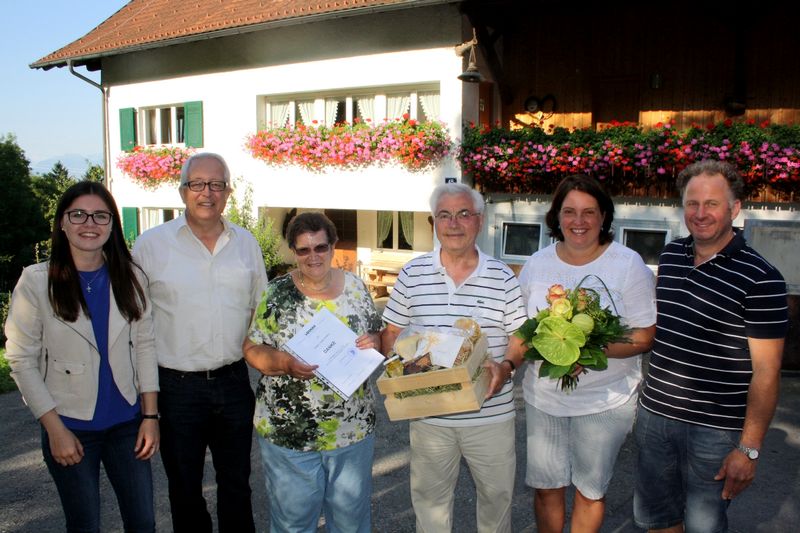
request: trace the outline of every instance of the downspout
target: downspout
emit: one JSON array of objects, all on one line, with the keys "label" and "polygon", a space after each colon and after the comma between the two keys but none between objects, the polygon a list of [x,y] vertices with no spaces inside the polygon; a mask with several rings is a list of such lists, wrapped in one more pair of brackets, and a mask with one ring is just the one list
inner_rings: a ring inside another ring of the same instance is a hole
[{"label": "downspout", "polygon": [[100,84],[78,72],[74,68],[72,59],[66,61],[70,73],[76,77],[97,88],[103,93],[102,104],[102,127],[104,170],[105,184],[107,188],[111,188],[109,168],[110,162],[110,152],[108,134],[108,90]]}]

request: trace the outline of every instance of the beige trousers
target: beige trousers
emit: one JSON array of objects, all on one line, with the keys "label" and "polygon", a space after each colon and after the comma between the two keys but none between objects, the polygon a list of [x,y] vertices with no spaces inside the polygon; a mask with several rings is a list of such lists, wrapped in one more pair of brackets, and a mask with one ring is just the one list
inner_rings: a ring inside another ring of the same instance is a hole
[{"label": "beige trousers", "polygon": [[410,424],[411,469],[410,480],[412,502],[416,516],[417,533],[451,533],[455,488],[458,477],[461,456],[466,460],[476,487],[477,497],[477,532],[482,533],[509,533],[511,529],[511,505],[516,465],[514,420],[480,426],[456,428],[436,426],[416,420]]}]

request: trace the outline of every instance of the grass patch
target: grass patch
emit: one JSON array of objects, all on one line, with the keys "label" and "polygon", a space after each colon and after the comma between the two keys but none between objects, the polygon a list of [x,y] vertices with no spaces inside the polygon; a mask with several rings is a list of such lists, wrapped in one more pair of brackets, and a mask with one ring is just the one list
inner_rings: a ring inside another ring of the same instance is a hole
[{"label": "grass patch", "polygon": [[16,385],[10,375],[10,367],[5,358],[5,349],[0,347],[0,393],[3,393],[13,391],[17,389]]}]

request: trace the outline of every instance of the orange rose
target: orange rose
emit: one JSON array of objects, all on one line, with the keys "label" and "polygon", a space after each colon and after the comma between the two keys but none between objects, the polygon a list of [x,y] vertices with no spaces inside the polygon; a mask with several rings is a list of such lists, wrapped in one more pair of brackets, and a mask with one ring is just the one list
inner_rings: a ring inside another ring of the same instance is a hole
[{"label": "orange rose", "polygon": [[546,297],[546,301],[551,305],[555,300],[567,297],[567,291],[562,285],[558,284],[554,284],[548,289],[548,293]]}]

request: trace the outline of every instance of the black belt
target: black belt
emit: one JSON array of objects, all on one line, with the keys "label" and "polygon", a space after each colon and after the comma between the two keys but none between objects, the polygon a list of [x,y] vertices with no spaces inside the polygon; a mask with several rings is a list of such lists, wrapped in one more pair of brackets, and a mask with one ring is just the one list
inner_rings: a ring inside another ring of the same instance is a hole
[{"label": "black belt", "polygon": [[160,366],[159,365],[159,370],[166,373],[176,375],[182,377],[195,377],[209,380],[232,374],[239,370],[239,368],[245,366],[244,358],[240,360],[218,368],[210,370],[192,371],[182,371]]}]

